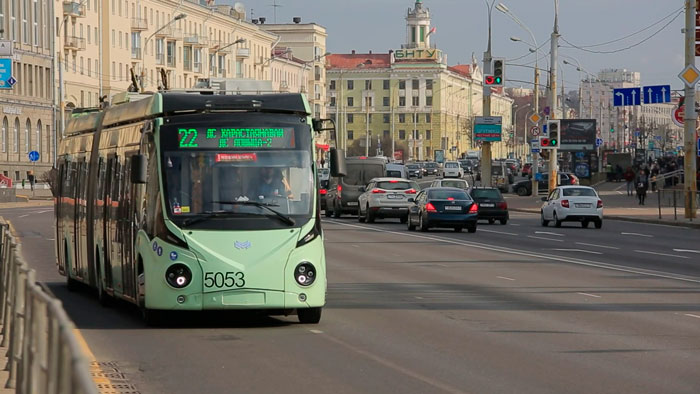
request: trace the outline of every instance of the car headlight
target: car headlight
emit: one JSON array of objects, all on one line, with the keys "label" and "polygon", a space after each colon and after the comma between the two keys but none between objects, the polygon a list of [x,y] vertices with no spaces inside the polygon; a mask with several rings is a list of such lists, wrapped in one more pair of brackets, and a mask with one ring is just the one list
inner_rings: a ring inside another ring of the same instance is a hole
[{"label": "car headlight", "polygon": [[294,277],[297,283],[302,286],[309,286],[314,283],[316,276],[316,272],[315,268],[311,263],[307,262],[303,262],[296,266],[294,273]]},{"label": "car headlight", "polygon": [[165,277],[168,284],[173,287],[177,289],[181,289],[189,285],[192,279],[192,272],[185,264],[177,263],[172,265],[166,270]]}]

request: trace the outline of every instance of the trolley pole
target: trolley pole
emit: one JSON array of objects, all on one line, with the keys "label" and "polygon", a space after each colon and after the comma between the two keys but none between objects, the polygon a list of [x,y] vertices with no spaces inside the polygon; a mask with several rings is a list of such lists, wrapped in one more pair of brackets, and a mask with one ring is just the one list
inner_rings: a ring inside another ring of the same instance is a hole
[{"label": "trolley pole", "polygon": [[[696,132],[697,114],[695,111],[695,87],[686,83],[685,88],[684,139],[684,181],[685,203],[685,218],[691,219],[696,217],[697,203],[697,184],[696,171],[697,155]],[[695,66],[695,30],[697,6],[695,0],[685,0],[686,13],[685,36],[685,60],[686,66]]]}]

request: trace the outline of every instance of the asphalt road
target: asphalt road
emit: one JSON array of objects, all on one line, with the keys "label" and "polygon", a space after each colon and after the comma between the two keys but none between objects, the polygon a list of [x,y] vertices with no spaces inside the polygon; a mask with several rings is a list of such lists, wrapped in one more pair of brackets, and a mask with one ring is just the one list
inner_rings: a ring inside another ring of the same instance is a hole
[{"label": "asphalt road", "polygon": [[23,254],[64,305],[99,361],[116,363],[141,393],[275,393],[592,393],[700,393],[700,285],[700,231],[672,227],[608,221],[600,231],[565,223],[563,228],[542,228],[536,215],[512,213],[508,226],[481,224],[475,234],[438,231],[409,233],[396,219],[361,225],[352,217],[324,221],[329,269],[328,303],[319,326],[298,325],[295,318],[270,318],[231,313],[177,315],[168,328],[148,328],[141,321],[137,309],[125,303],[102,309],[89,291],[69,293],[54,266],[52,210],[44,208],[0,210],[1,215],[11,220],[23,243]]}]

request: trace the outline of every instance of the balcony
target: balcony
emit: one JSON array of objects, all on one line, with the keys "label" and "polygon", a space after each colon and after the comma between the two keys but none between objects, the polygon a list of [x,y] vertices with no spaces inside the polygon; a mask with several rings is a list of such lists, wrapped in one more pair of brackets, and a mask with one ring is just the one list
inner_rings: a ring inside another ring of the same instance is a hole
[{"label": "balcony", "polygon": [[147,18],[134,17],[132,18],[131,19],[131,30],[134,31],[143,31],[148,30],[148,27]]},{"label": "balcony", "polygon": [[162,53],[156,53],[156,64],[159,65],[163,65],[164,63],[164,54]]},{"label": "balcony", "polygon": [[281,81],[280,83],[280,87],[279,91],[282,92],[288,92],[289,90],[289,86],[287,81]]},{"label": "balcony", "polygon": [[141,60],[143,59],[142,55],[142,51],[141,48],[133,48],[132,46],[131,51],[131,59],[137,60]]},{"label": "balcony", "polygon": [[85,50],[86,48],[85,39],[83,38],[72,36],[67,36],[65,39],[64,47],[65,49],[80,50]]},{"label": "balcony", "polygon": [[80,17],[85,17],[85,5],[78,1],[63,1],[63,16]]},{"label": "balcony", "polygon": [[170,25],[155,33],[156,38],[157,37],[164,38],[179,39],[183,39],[183,35],[182,30],[171,25]]},{"label": "balcony", "polygon": [[184,44],[188,44],[196,46],[207,46],[209,41],[208,38],[200,35],[194,34],[189,34],[184,36]]},{"label": "balcony", "polygon": [[237,48],[236,53],[236,57],[239,58],[248,58],[250,55],[250,49],[248,48]]},{"label": "balcony", "polygon": [[[232,46],[228,46],[230,44],[223,41],[217,40],[212,40],[211,42],[210,40],[210,45],[209,49],[211,53],[231,54],[232,52]],[[225,49],[220,49],[223,48]]]},{"label": "balcony", "polygon": [[202,71],[202,66],[201,62],[194,62],[193,69],[194,72],[197,73],[201,73]]},{"label": "balcony", "polygon": [[184,71],[191,72],[193,68],[192,67],[192,62],[184,59],[183,64]]}]

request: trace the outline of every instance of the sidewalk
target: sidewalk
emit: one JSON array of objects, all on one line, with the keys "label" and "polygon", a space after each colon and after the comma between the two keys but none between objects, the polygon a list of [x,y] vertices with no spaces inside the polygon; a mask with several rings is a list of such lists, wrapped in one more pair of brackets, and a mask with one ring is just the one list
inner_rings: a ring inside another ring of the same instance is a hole
[{"label": "sidewalk", "polygon": [[[674,208],[661,207],[661,219],[659,219],[658,194],[654,192],[647,192],[646,205],[639,205],[636,196],[628,196],[626,190],[626,183],[606,182],[595,187],[598,191],[604,204],[604,218],[609,219],[687,227],[700,229],[700,217],[692,220],[684,219],[684,211],[682,206],[676,210],[677,220],[674,220]],[[520,197],[513,194],[505,194],[510,210],[539,213],[542,205],[541,198],[546,195]]]},{"label": "sidewalk", "polygon": [[26,208],[35,207],[53,207],[54,203],[52,200],[29,200],[25,202],[20,201],[16,202],[0,202],[0,209]]},{"label": "sidewalk", "polygon": [[[7,394],[17,392],[13,389],[9,389],[5,388],[9,377],[9,372],[6,367],[8,359],[6,355],[8,351],[8,349],[4,347],[0,347],[0,394]],[[0,335],[0,342],[2,342],[2,335]],[[2,325],[0,325],[0,333],[2,330]]]}]

